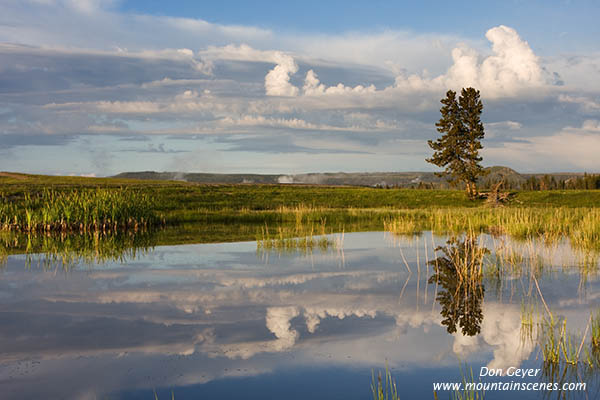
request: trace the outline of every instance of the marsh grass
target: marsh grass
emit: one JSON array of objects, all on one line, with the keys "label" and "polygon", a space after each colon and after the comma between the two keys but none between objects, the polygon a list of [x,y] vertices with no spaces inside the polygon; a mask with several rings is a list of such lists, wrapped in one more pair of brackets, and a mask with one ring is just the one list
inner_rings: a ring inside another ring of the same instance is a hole
[{"label": "marsh grass", "polygon": [[428,263],[436,268],[437,273],[440,269],[440,264],[444,264],[455,272],[457,280],[457,286],[466,292],[470,292],[476,289],[481,291],[481,283],[484,272],[484,264],[486,264],[486,256],[491,252],[483,244],[480,237],[471,234],[467,234],[462,240],[456,237],[452,237],[447,241],[446,245],[437,247],[435,251],[441,251],[444,255]]},{"label": "marsh grass", "polygon": [[[598,322],[598,314],[592,315],[590,317],[584,333],[580,337],[568,331],[566,319],[558,320],[551,316],[543,319],[541,326],[542,334],[540,340],[540,347],[542,352],[544,363],[544,368],[553,374],[557,371],[573,368],[576,372],[581,366],[587,367],[588,371],[596,371],[600,366],[600,355],[598,345],[600,338],[600,326]],[[589,330],[591,336],[586,349],[584,346],[587,336]]]},{"label": "marsh grass", "polygon": [[383,220],[383,225],[384,231],[391,232],[398,235],[416,235],[421,234],[422,230],[418,228],[418,224],[417,221],[405,215],[403,215],[393,218],[387,218]]},{"label": "marsh grass", "polygon": [[561,340],[560,335],[557,334],[556,329],[557,324],[553,317],[544,318],[542,325],[542,338],[541,349],[544,362],[551,364],[558,364],[561,359]]},{"label": "marsh grass", "polygon": [[504,270],[508,269],[513,276],[518,276],[522,273],[524,261],[525,259],[521,250],[516,248],[515,246],[505,240],[501,240],[500,242],[494,244],[494,254],[498,268]]},{"label": "marsh grass", "polygon": [[486,255],[490,253],[490,252],[478,239],[468,234],[464,242],[464,249],[454,249],[450,254],[459,276],[459,281],[466,282],[469,287],[479,287],[483,276],[483,268]]},{"label": "marsh grass", "polygon": [[384,227],[386,231],[399,234],[404,234],[429,230],[437,234],[460,233],[464,232],[489,233],[495,236],[504,235],[519,239],[530,239],[537,238],[542,240],[546,243],[554,243],[567,236],[573,245],[579,248],[600,250],[600,209],[594,208],[546,208],[504,207],[502,208],[454,208],[422,210],[406,210],[398,211],[398,215],[384,220]]},{"label": "marsh grass", "polygon": [[258,251],[297,252],[297,251],[308,252],[318,249],[324,252],[331,248],[341,248],[343,245],[343,227],[341,235],[339,233],[333,241],[330,237],[333,233],[333,230],[327,228],[326,220],[322,219],[319,224],[309,223],[302,223],[302,214],[299,212],[294,225],[279,225],[275,228],[269,228],[266,224],[262,227],[256,239]]},{"label": "marsh grass", "polygon": [[[386,364],[384,375],[379,370],[377,374],[372,370],[371,390],[374,400],[400,400],[397,385]],[[450,399],[455,400],[484,400],[485,396],[484,390],[475,390],[475,379],[472,368],[468,368],[466,364],[461,363],[459,367],[462,379],[462,389],[451,392]],[[439,400],[437,392],[433,390],[433,396],[434,400]]]},{"label": "marsh grass", "polygon": [[83,231],[116,229],[133,229],[143,225],[152,226],[166,223],[170,225],[190,223],[211,224],[279,224],[316,223],[325,218],[331,226],[345,226],[347,231],[381,230],[384,225],[386,230],[408,234],[428,230],[438,233],[483,232],[521,237],[538,236],[549,242],[566,234],[577,247],[600,249],[600,210],[596,208],[600,200],[600,190],[576,191],[517,192],[510,206],[492,209],[482,207],[483,201],[469,201],[462,191],[446,190],[384,190],[361,187],[341,187],[296,185],[202,185],[183,182],[129,180],[125,179],[36,176],[21,174],[17,178],[0,177],[0,229],[24,231]]},{"label": "marsh grass", "polygon": [[376,372],[372,371],[372,376],[371,389],[373,397],[373,400],[398,400],[400,399],[395,381],[392,377],[391,373],[386,364],[385,372],[385,376],[382,377],[381,370],[377,374],[377,378],[375,377],[375,373]]},{"label": "marsh grass", "polygon": [[564,382],[584,382],[592,377],[597,376],[597,369],[600,365],[592,355],[589,349],[583,349],[589,324],[581,339],[567,331],[567,323],[566,319],[558,320],[550,314],[548,318],[544,318],[540,324],[541,337],[539,345],[543,356],[542,373],[545,381],[557,384],[560,388]]},{"label": "marsh grass", "polygon": [[533,303],[529,303],[521,302],[521,320],[520,331],[521,343],[532,343],[535,341],[536,331],[536,327],[537,323],[534,318],[534,315],[537,315],[537,311],[536,307]]},{"label": "marsh grass", "polygon": [[154,203],[150,194],[137,192],[125,189],[98,189],[94,190],[84,190],[62,191],[46,190],[33,194],[26,192],[18,201],[3,194],[0,198],[0,229],[6,231],[37,233],[46,232],[86,232],[135,230],[161,224],[163,221],[154,210]]},{"label": "marsh grass", "polygon": [[581,273],[581,283],[582,285],[586,283],[590,275],[597,274],[600,264],[600,252],[596,251],[583,250],[576,253],[577,259],[577,265]]},{"label": "marsh grass", "polygon": [[461,363],[459,366],[461,374],[462,380],[462,390],[456,390],[451,393],[451,400],[484,400],[485,396],[485,392],[482,390],[476,390],[475,386],[476,382],[473,372],[472,368],[466,365]]},{"label": "marsh grass", "polygon": [[2,245],[0,245],[0,266],[2,266],[7,263],[6,262],[8,258],[8,252],[6,247]]},{"label": "marsh grass", "polygon": [[566,326],[567,321],[568,320],[564,319],[560,337],[561,339],[561,344],[562,354],[566,363],[570,365],[576,365],[579,361],[579,352],[577,345],[580,343],[574,344],[575,340],[576,340],[572,334],[568,332]]},{"label": "marsh grass", "polygon": [[597,311],[596,313],[592,315],[591,320],[591,345],[595,352],[600,350],[600,312]]}]

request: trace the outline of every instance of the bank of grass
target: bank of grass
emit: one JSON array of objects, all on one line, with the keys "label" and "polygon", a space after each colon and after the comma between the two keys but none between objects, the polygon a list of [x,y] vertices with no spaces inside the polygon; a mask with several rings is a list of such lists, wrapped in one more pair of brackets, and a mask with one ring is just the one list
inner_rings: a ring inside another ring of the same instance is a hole
[{"label": "bank of grass", "polygon": [[[126,228],[142,222],[153,224],[159,221],[171,225],[198,224],[206,226],[256,225],[257,229],[248,229],[243,236],[252,240],[260,226],[268,225],[273,231],[280,225],[326,221],[327,226],[336,231],[380,230],[384,228],[395,233],[412,233],[424,230],[432,230],[436,232],[483,231],[504,233],[519,237],[544,236],[549,238],[566,235],[583,247],[599,242],[600,190],[581,191],[515,192],[506,208],[487,208],[482,200],[470,201],[463,191],[444,190],[390,189],[295,185],[210,185],[168,181],[144,181],[127,179],[64,177],[0,173],[0,219],[3,229],[29,231],[64,230],[65,226],[72,225],[73,229],[96,230],[117,224]],[[65,210],[75,207],[78,202],[89,206],[81,206],[78,218],[68,217]],[[47,205],[59,198],[62,206]]]},{"label": "bank of grass", "polygon": [[66,232],[111,231],[146,228],[162,223],[154,208],[154,202],[149,193],[143,193],[126,189],[112,189],[100,188],[95,190],[86,188],[67,191],[45,190],[33,193],[25,192],[18,198],[4,196],[0,197],[0,230],[7,231],[32,232],[48,232],[55,231]]},{"label": "bank of grass", "polygon": [[[129,179],[66,177],[16,174],[0,175],[0,193],[15,199],[22,198],[25,193],[33,194],[46,190],[66,191],[102,188],[111,189],[126,188],[139,192],[151,194],[156,200],[156,211],[164,212],[174,216],[197,212],[277,210],[282,207],[308,206],[314,208],[340,209],[391,208],[445,208],[458,207],[475,208],[484,204],[483,200],[470,201],[462,190],[381,189],[362,187],[346,187],[295,185],[267,185],[251,184],[229,185],[212,185],[170,181],[147,181]],[[530,191],[514,192],[510,204],[514,207],[600,207],[600,190],[570,190],[568,191]]]}]

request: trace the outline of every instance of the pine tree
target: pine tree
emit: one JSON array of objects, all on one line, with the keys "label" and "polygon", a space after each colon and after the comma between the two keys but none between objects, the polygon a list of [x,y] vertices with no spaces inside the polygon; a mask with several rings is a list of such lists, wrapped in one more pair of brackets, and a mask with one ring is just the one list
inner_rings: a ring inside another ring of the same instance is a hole
[{"label": "pine tree", "polygon": [[461,182],[465,183],[468,196],[474,199],[478,194],[476,185],[478,176],[483,175],[484,170],[480,163],[483,159],[479,156],[479,152],[482,148],[481,141],[484,136],[484,128],[480,118],[483,108],[479,92],[472,87],[462,90],[459,99],[456,99],[456,92],[449,90],[445,98],[440,101],[444,105],[440,110],[442,116],[436,124],[437,130],[444,135],[435,141],[429,140],[428,144],[434,151],[433,156],[425,161],[446,169],[437,175],[448,176],[453,184]]}]

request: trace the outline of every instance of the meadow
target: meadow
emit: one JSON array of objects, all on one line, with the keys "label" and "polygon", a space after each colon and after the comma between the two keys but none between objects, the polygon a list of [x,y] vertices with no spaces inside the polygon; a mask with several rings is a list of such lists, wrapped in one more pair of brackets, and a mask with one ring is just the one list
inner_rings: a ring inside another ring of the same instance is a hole
[{"label": "meadow", "polygon": [[142,181],[129,179],[65,177],[3,173],[0,177],[0,230],[26,233],[55,232],[122,232],[161,227],[157,244],[167,244],[251,240],[259,240],[268,247],[274,245],[272,238],[303,236],[297,226],[327,226],[327,233],[384,230],[399,234],[412,234],[427,230],[438,233],[481,232],[527,238],[540,237],[548,241],[568,236],[575,245],[585,248],[596,248],[600,242],[600,190],[514,191],[506,204],[500,207],[489,207],[483,199],[469,200],[463,190],[396,189],[295,185],[210,185],[171,181]]},{"label": "meadow", "polygon": [[[191,216],[195,212],[211,212],[277,210],[282,207],[308,206],[314,208],[344,209],[353,208],[422,208],[477,207],[484,204],[484,200],[470,201],[462,190],[401,189],[384,189],[364,187],[293,185],[265,185],[255,184],[217,185],[198,184],[175,181],[157,181],[109,178],[95,178],[52,176],[3,173],[0,177],[0,194],[3,198],[21,202],[26,194],[32,195],[49,190],[59,192],[68,192],[92,189],[105,189],[110,190],[127,189],[134,192],[147,194],[156,199],[155,211],[164,213],[171,218]],[[595,207],[600,205],[600,190],[555,190],[551,191],[518,191],[512,193],[510,205],[516,207]]]}]

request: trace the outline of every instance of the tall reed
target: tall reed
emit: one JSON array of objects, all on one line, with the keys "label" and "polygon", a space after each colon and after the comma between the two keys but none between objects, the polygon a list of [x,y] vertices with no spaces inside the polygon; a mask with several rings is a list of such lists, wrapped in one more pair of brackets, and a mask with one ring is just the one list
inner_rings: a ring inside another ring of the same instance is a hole
[{"label": "tall reed", "polygon": [[470,232],[486,232],[494,235],[501,234],[506,234],[512,237],[525,239],[530,238],[541,238],[547,242],[553,242],[565,237],[569,237],[573,245],[580,248],[600,250],[600,208],[544,208],[504,207],[502,208],[454,208],[419,210],[399,210],[396,215],[384,219],[384,229],[393,233],[404,234],[430,230],[439,234]]},{"label": "tall reed", "polygon": [[311,252],[313,249],[318,248],[323,251],[329,248],[336,248],[342,245],[343,237],[343,233],[336,241],[332,240],[327,236],[333,232],[328,232],[326,225],[326,220],[324,219],[317,225],[313,223],[302,223],[301,217],[296,220],[295,226],[285,225],[278,225],[275,229],[271,228],[266,225],[261,228],[260,232],[257,236],[257,250],[262,251],[267,251],[274,250],[282,252],[289,251],[306,251]]},{"label": "tall reed", "polygon": [[391,373],[386,364],[385,375],[383,378],[381,372],[378,372],[376,379],[375,374],[372,370],[372,378],[371,389],[373,397],[373,400],[398,400],[400,399],[397,388],[396,383],[392,377]]},{"label": "tall reed", "polygon": [[76,232],[134,230],[159,224],[164,222],[153,210],[154,202],[149,194],[125,189],[87,189],[66,191],[45,190],[34,194],[26,193],[20,198],[9,198],[5,196],[0,197],[0,230],[26,232]]}]

